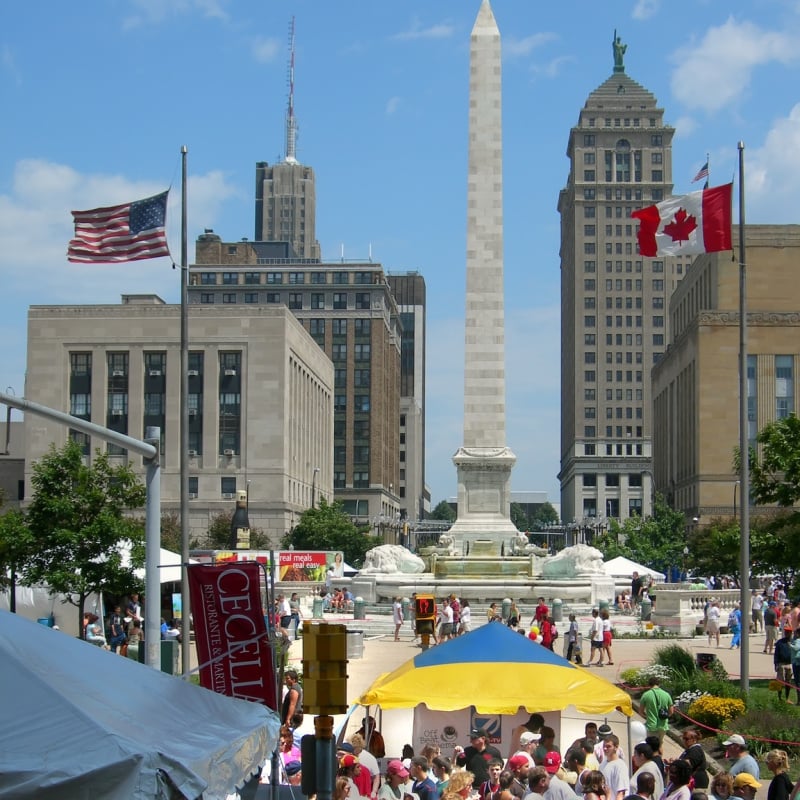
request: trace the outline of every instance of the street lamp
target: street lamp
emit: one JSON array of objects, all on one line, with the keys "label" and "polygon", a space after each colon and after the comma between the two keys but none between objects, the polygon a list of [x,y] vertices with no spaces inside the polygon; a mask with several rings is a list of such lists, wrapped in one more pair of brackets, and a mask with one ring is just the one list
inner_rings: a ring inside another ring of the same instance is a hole
[{"label": "street lamp", "polygon": [[313,470],[312,479],[311,505],[311,508],[314,509],[315,507],[316,477],[320,471],[319,467],[315,467]]}]

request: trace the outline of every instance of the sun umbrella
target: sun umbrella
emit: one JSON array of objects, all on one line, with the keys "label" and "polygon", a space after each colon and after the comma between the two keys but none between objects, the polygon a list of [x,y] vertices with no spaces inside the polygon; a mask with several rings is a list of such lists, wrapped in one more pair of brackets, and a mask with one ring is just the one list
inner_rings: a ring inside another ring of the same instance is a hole
[{"label": "sun umbrella", "polygon": [[471,632],[421,653],[391,672],[382,675],[357,699],[360,705],[379,705],[382,709],[414,707],[423,702],[431,710],[452,711],[472,706],[480,713],[515,714],[521,706],[531,712],[557,711],[573,705],[578,711],[589,714],[606,714],[618,709],[629,716],[633,713],[630,697],[615,685],[587,669],[577,666],[497,621],[484,625]]}]

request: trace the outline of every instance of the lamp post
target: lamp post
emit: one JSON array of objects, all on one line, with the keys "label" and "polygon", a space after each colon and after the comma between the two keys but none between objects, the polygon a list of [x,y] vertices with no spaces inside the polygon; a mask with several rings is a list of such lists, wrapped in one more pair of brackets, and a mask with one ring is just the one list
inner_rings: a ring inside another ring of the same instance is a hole
[{"label": "lamp post", "polygon": [[315,467],[313,470],[312,479],[311,504],[311,508],[314,509],[315,507],[316,480],[317,475],[320,471],[320,467]]}]

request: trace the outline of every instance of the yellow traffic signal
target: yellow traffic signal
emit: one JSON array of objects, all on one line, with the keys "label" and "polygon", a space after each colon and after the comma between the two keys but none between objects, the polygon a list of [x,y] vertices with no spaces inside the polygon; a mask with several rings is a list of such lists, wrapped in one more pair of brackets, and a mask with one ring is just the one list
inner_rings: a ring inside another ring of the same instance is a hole
[{"label": "yellow traffic signal", "polygon": [[347,697],[347,627],[341,624],[313,623],[303,628],[303,710],[318,715],[330,715],[344,713],[348,710]]}]

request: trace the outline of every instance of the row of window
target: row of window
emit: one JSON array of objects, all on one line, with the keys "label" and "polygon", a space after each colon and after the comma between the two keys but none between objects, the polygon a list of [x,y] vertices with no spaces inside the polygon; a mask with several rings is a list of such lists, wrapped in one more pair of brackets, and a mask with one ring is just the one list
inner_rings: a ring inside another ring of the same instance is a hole
[{"label": "row of window", "polygon": [[[281,285],[285,284],[294,285],[302,285],[308,283],[312,285],[324,285],[328,283],[336,285],[346,285],[375,284],[381,274],[377,272],[338,272],[328,273],[324,272],[282,271],[233,271],[220,273],[214,272],[199,272],[199,285],[205,286],[228,285]],[[192,284],[197,285],[194,272]]]},{"label": "row of window", "polygon": [[[620,370],[615,371],[609,370],[605,374],[605,379],[606,383],[611,383],[615,382],[620,383],[624,382],[629,383],[634,382],[634,373],[636,383],[643,383],[643,372],[640,370],[633,371],[629,370],[624,371]],[[584,383],[596,383],[596,374],[595,370],[585,370],[584,375]],[[654,362],[660,357],[662,353],[654,354]]]},{"label": "row of window", "polygon": [[[624,399],[630,401],[634,400],[638,401],[642,401],[643,397],[643,392],[640,388],[635,390],[631,389],[625,390],[606,388],[606,400],[611,402],[614,398],[614,393],[616,390],[616,400],[621,401]],[[584,388],[584,400],[588,401],[592,401],[596,400],[596,390],[593,388]]]},{"label": "row of window", "polygon": [[[600,449],[605,452],[605,455],[610,457],[621,456],[641,456],[643,452],[643,446],[639,443],[628,442],[624,444],[620,443],[614,444],[609,443]],[[595,444],[586,442],[584,445],[584,455],[589,456],[597,456],[597,448]],[[588,438],[594,438],[596,434],[595,426],[587,426],[585,430],[585,436]],[[631,426],[627,426],[625,430],[629,432],[625,435],[629,438],[633,435]],[[617,431],[620,431],[616,438],[622,438],[621,434],[622,426],[617,426]],[[641,437],[641,427],[637,427],[638,435],[636,436]],[[607,426],[606,431],[610,430]]]},{"label": "row of window", "polygon": [[[607,170],[603,173],[603,178],[605,182],[631,182],[631,170],[619,169],[615,172]],[[597,182],[597,171],[592,169],[585,169],[583,172],[583,182]],[[659,183],[663,182],[663,170],[659,169],[651,170],[649,181]],[[633,179],[635,183],[643,183],[643,172],[636,169],[633,173]],[[655,194],[659,195],[659,200],[663,199],[663,190],[659,189],[651,189],[651,199],[656,200]]]},{"label": "row of window", "polygon": [[[284,295],[279,292],[243,292],[240,300],[246,304],[278,304],[285,303],[290,310],[301,310],[309,308],[313,310],[325,310],[329,308],[335,310],[346,310],[350,309],[367,310],[371,308],[371,293],[356,293],[351,303],[348,293],[333,293],[329,304],[326,304],[326,295],[322,293],[312,293],[309,298],[304,292],[289,292]],[[240,302],[238,292],[221,292],[221,300],[222,304],[235,304]],[[200,292],[200,304],[215,304],[217,300],[217,294],[213,292]]]},{"label": "row of window", "polygon": [[[605,415],[607,419],[612,419],[616,417],[618,419],[634,419],[643,419],[642,407],[624,407],[615,407],[607,406]],[[597,415],[597,410],[595,406],[584,406],[584,419],[595,419]]]},{"label": "row of window", "polygon": [[[604,117],[603,120],[604,127],[610,128],[629,127],[638,128],[642,126],[641,118],[637,117]],[[651,142],[651,146],[658,147],[663,146],[663,134],[653,134],[650,135]],[[595,134],[584,134],[584,146],[595,146]],[[590,116],[587,120],[588,127],[592,128],[599,127],[597,118]],[[648,118],[648,126],[651,128],[657,127],[657,118]]]}]

